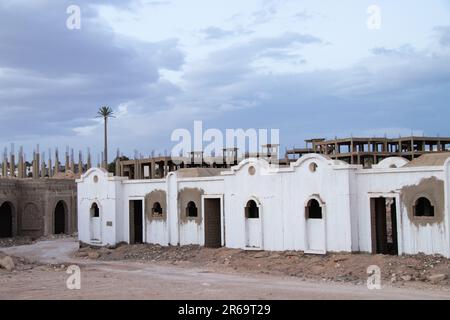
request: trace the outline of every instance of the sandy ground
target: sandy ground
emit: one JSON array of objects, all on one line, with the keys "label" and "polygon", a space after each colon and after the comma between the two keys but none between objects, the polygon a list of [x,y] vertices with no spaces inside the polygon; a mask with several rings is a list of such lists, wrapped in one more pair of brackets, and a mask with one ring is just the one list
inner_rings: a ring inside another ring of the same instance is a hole
[{"label": "sandy ground", "polygon": [[[245,272],[233,269],[216,271],[213,267],[201,267],[197,264],[180,266],[166,263],[146,261],[145,262],[92,259],[75,257],[78,247],[78,242],[72,239],[58,239],[50,241],[43,241],[28,245],[2,248],[1,251],[16,258],[18,269],[12,272],[0,270],[0,299],[198,299],[202,300],[215,299],[450,299],[450,288],[439,286],[403,287],[394,287],[389,283],[382,283],[382,290],[368,290],[365,285],[344,284],[318,280],[303,280],[296,277]],[[69,264],[75,264],[81,267],[81,290],[70,290],[65,286],[68,275],[65,270]]]}]

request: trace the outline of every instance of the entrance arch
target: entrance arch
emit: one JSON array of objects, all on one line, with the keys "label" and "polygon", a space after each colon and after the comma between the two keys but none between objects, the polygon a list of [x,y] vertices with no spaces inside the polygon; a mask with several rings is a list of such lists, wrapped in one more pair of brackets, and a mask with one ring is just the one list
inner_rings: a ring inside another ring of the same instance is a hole
[{"label": "entrance arch", "polygon": [[306,231],[305,229],[306,245],[305,252],[307,253],[326,254],[326,238],[325,215],[325,204],[319,196],[313,196],[308,199],[305,205],[305,213]]},{"label": "entrance arch", "polygon": [[65,202],[61,200],[57,204],[54,211],[54,234],[65,234],[66,232],[66,226],[67,210],[67,206]]},{"label": "entrance arch", "polygon": [[12,204],[8,202],[4,202],[0,207],[0,238],[8,238],[13,237],[13,209]]},{"label": "entrance arch", "polygon": [[262,249],[262,234],[261,211],[261,204],[255,199],[251,199],[246,203],[245,210],[245,220],[246,242],[246,248]]},{"label": "entrance arch", "polygon": [[95,202],[91,205],[90,210],[90,235],[91,241],[96,242],[101,242],[101,222],[100,209],[97,203]]}]

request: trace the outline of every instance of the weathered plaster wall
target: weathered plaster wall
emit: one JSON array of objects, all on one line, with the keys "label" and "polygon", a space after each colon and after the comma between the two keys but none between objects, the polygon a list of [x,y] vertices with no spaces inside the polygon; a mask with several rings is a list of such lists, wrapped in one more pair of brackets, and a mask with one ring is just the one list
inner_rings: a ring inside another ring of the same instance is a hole
[{"label": "weathered plaster wall", "polygon": [[[358,205],[356,209],[359,213],[359,251],[371,252],[372,248],[371,241],[370,197],[395,197],[397,204],[397,216],[399,249],[400,253],[411,254],[424,253],[449,255],[448,235],[445,226],[445,221],[448,217],[449,212],[445,213],[444,184],[445,177],[443,169],[429,168],[372,169],[358,172]],[[413,217],[412,208],[412,202],[420,195],[426,195],[438,203],[439,218],[430,219],[425,217]]]},{"label": "weathered plaster wall", "polygon": [[54,179],[0,179],[0,206],[5,202],[11,203],[13,208],[13,235],[22,235],[26,236],[37,237],[54,233],[54,213],[56,206],[59,201],[64,201],[66,210],[65,217],[65,229],[66,233],[74,233],[77,229],[77,209],[76,184],[74,180]]}]

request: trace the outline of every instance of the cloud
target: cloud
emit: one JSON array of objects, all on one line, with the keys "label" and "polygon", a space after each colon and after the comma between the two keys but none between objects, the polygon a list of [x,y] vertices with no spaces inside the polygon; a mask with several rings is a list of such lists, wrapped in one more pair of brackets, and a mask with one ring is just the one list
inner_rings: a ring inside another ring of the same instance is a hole
[{"label": "cloud", "polygon": [[209,40],[214,39],[221,39],[227,37],[232,36],[236,34],[234,31],[225,30],[221,28],[211,26],[201,31],[205,34],[205,38]]},{"label": "cloud", "polygon": [[[252,12],[244,24],[234,21],[231,25],[245,25],[245,29],[226,27],[219,24],[200,30],[209,47],[206,55],[188,56],[189,44],[175,37],[155,42],[144,42],[115,33],[99,16],[100,7],[107,5],[136,13],[142,4],[138,1],[111,1],[93,4],[88,1],[78,1],[82,10],[82,30],[70,31],[65,28],[67,1],[41,1],[36,2],[24,1],[3,1],[0,5],[0,115],[4,121],[0,129],[1,143],[6,146],[13,141],[30,145],[39,142],[44,146],[67,144],[84,149],[88,145],[101,149],[102,125],[95,115],[99,105],[111,105],[116,111],[116,118],[110,122],[110,150],[119,146],[130,156],[135,148],[148,155],[151,149],[170,149],[170,132],[177,127],[191,127],[193,120],[205,120],[205,127],[228,128],[280,128],[282,145],[300,144],[303,138],[318,136],[330,137],[348,135],[407,135],[411,132],[434,134],[448,132],[446,118],[449,114],[447,102],[450,98],[450,31],[444,26],[435,29],[435,44],[440,44],[437,49],[419,49],[410,44],[396,46],[382,41],[357,63],[333,70],[328,69],[327,59],[340,59],[338,52],[334,52],[331,46],[323,46],[330,40],[316,35],[287,32],[276,23],[270,26],[270,34],[265,35],[266,26],[251,28],[256,31],[244,39],[240,36],[250,34],[248,26],[254,23],[264,24],[278,19],[283,1],[263,1],[263,5]],[[312,69],[308,62],[316,53],[323,55],[321,68]],[[295,11],[298,19],[309,19],[310,11],[295,10],[286,15],[290,23]],[[167,1],[149,1],[147,5],[168,5]],[[176,73],[176,84],[163,75]]]},{"label": "cloud", "polygon": [[438,35],[439,43],[443,46],[449,46],[450,44],[450,26],[437,26],[439,27],[435,27],[434,30],[437,34]]},{"label": "cloud", "polygon": [[409,44],[405,44],[397,48],[376,47],[371,50],[372,53],[376,55],[396,56],[401,57],[410,57],[417,54],[417,53],[414,47],[413,47]]},{"label": "cloud", "polygon": [[[420,51],[408,44],[394,48],[378,47],[371,50],[372,55],[351,66],[335,70],[322,69],[310,71],[297,70],[281,73],[263,72],[253,64],[262,57],[284,60],[297,55],[302,57],[302,47],[323,44],[322,40],[314,36],[287,33],[276,37],[259,38],[214,52],[202,63],[187,69],[184,78],[188,86],[185,95],[180,96],[179,105],[195,106],[196,114],[207,120],[209,127],[226,128],[280,128],[283,145],[301,144],[302,139],[314,137],[326,137],[358,135],[385,135],[392,136],[428,133],[432,135],[448,131],[446,121],[442,121],[441,114],[448,114],[447,102],[450,98],[450,55],[445,52]],[[206,93],[198,96],[194,93]]]},{"label": "cloud", "polygon": [[242,29],[232,30],[226,30],[218,27],[212,26],[209,27],[204,29],[203,28],[202,32],[204,35],[206,40],[218,40],[234,36],[241,35],[248,35],[254,33],[251,31],[247,31]]},{"label": "cloud", "polygon": [[[8,120],[0,129],[3,144],[13,141],[25,141],[36,140],[53,142],[58,139],[77,143],[81,146],[85,141],[76,141],[72,133],[87,135],[94,133],[95,123],[91,121],[100,105],[110,105],[114,107],[124,103],[130,103],[130,109],[138,109],[145,115],[168,107],[167,97],[178,94],[179,90],[176,86],[161,79],[160,74],[161,69],[180,70],[184,63],[184,54],[179,48],[178,39],[170,39],[151,43],[139,41],[115,34],[98,16],[96,7],[84,1],[79,2],[81,9],[82,25],[81,30],[70,30],[66,28],[67,8],[71,1],[42,1],[37,5],[27,2],[2,2],[0,8],[0,110]],[[127,6],[126,1],[109,1],[105,4]]]}]

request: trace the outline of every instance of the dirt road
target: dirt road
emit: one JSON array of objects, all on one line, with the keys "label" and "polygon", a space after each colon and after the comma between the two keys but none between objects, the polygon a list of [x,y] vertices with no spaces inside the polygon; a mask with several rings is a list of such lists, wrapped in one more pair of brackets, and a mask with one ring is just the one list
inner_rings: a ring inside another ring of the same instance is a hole
[{"label": "dirt road", "polygon": [[[78,243],[71,239],[61,239],[40,242],[30,245],[7,248],[1,248],[4,253],[18,257],[22,257],[40,264],[9,273],[3,270],[0,274],[0,299],[205,299],[370,299],[450,299],[450,291],[441,289],[428,289],[394,288],[384,284],[381,290],[368,290],[366,286],[347,285],[316,281],[303,281],[297,278],[266,275],[257,275],[237,273],[222,273],[200,268],[188,268],[150,263],[93,260],[71,257],[78,248]],[[67,290],[66,279],[70,276],[65,272],[68,264],[75,264],[81,267],[81,290]]]}]

